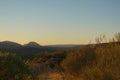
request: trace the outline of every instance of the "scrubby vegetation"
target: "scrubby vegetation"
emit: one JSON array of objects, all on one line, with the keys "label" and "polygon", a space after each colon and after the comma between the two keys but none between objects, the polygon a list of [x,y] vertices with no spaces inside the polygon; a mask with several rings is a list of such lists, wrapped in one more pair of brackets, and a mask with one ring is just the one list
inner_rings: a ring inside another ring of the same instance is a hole
[{"label": "scrubby vegetation", "polygon": [[45,51],[43,52],[38,53],[32,56],[32,58],[28,59],[28,58],[24,61],[20,58],[16,56],[13,54],[6,54],[0,53],[0,80],[30,80],[34,78],[36,80],[120,80],[120,39],[120,35],[119,33],[115,35],[115,37],[109,42],[105,42],[104,40],[105,36],[101,36],[97,38],[96,37],[97,44],[87,45],[81,47],[77,47],[72,49],[67,49],[57,50],[50,52]]},{"label": "scrubby vegetation", "polygon": [[23,60],[20,60],[22,59],[18,57],[13,54],[5,53],[0,53],[0,80],[33,80],[33,77],[28,67],[24,62]]},{"label": "scrubby vegetation", "polygon": [[88,48],[86,45],[86,47],[82,49],[82,48],[79,49],[74,51],[68,55],[66,59],[63,61],[62,65],[65,71],[65,74],[69,74],[69,76],[74,76],[74,80],[78,77],[79,79],[82,78],[84,80],[120,80],[120,74],[119,76],[120,72],[119,73],[120,69],[120,43],[115,43],[113,44],[105,44],[97,45],[93,48],[92,46],[92,48],[88,46]]}]

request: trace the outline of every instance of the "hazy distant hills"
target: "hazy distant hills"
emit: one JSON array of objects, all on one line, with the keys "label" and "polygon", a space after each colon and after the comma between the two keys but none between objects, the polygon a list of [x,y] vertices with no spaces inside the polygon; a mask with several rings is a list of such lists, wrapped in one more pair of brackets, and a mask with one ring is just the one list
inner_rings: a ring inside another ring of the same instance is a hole
[{"label": "hazy distant hills", "polygon": [[35,42],[30,42],[28,43],[22,46],[28,47],[41,48],[42,46]]},{"label": "hazy distant hills", "polygon": [[38,44],[39,43],[34,42],[30,42],[24,45],[22,45],[18,43],[10,41],[2,41],[4,42],[0,42],[0,48],[6,48],[7,50],[7,48],[11,49],[15,49],[25,47],[30,47],[33,48],[31,47],[35,48],[39,48],[43,47]]},{"label": "hazy distant hills", "polygon": [[2,41],[4,42],[0,42],[0,52],[4,52],[15,53],[23,58],[25,57],[28,58],[32,57],[33,54],[45,51],[46,50],[48,51],[53,50],[49,48],[49,49],[46,47],[44,47],[35,42],[30,42],[24,45],[22,45],[18,43],[10,41]]},{"label": "hazy distant hills", "polygon": [[0,48],[2,48],[6,49],[4,48],[9,49],[15,49],[23,47],[22,46],[22,45],[14,42],[8,41],[2,41],[4,42],[0,42]]},{"label": "hazy distant hills", "polygon": [[70,48],[83,46],[83,45],[71,44],[60,44],[56,45],[47,45],[50,47],[63,48]]},{"label": "hazy distant hills", "polygon": [[42,46],[39,44],[35,42],[30,42],[26,44],[22,45],[18,43],[10,41],[2,41],[4,42],[0,42],[0,52],[6,52],[15,53],[19,55],[25,56],[29,54],[30,55],[31,53],[31,55],[35,53],[43,52],[47,52],[45,51],[49,52],[62,49],[67,49],[68,48],[69,49],[75,47],[80,47],[80,45],[54,45]]},{"label": "hazy distant hills", "polygon": [[37,48],[49,47],[50,49],[50,47],[53,48],[65,48],[76,47],[83,46],[81,45],[74,45],[70,44],[64,45],[52,45],[42,46],[39,44],[35,42],[30,42],[26,44],[22,45],[18,43],[10,41],[2,41],[4,42],[0,42],[0,48],[6,48],[7,50],[7,48],[11,49],[15,49],[24,47]]}]

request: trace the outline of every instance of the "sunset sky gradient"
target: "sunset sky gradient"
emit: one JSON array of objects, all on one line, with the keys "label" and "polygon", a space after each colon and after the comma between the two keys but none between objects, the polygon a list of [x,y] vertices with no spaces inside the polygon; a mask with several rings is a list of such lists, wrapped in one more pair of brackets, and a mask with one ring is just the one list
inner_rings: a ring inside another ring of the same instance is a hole
[{"label": "sunset sky gradient", "polygon": [[109,36],[117,32],[120,32],[120,0],[0,0],[0,41],[4,41],[6,40],[13,41],[24,44],[30,41],[35,41],[42,45],[59,44],[87,44],[91,39],[94,43],[94,38],[100,34],[105,34]]}]

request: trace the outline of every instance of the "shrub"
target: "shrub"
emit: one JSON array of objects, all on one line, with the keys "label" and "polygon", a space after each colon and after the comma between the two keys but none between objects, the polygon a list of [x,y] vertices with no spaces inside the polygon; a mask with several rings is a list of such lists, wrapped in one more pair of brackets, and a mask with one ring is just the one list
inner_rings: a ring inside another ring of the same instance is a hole
[{"label": "shrub", "polygon": [[108,44],[103,46],[99,45],[97,46],[95,50],[96,50],[97,60],[96,59],[97,63],[92,67],[89,67],[89,66],[85,69],[84,70],[82,74],[84,74],[84,75],[86,78],[86,80],[119,80],[120,78],[119,74],[120,74],[119,70],[120,72],[120,45],[118,44]]},{"label": "shrub", "polygon": [[31,72],[29,70],[28,66],[18,57],[13,54],[5,53],[0,53],[0,80],[32,80],[33,78]]},{"label": "shrub", "polygon": [[79,49],[76,50],[76,49],[72,51],[71,50],[71,54],[70,52],[67,57],[62,63],[62,67],[64,68],[65,72],[75,75],[78,75],[80,71],[81,71],[87,66],[93,67],[92,66],[95,62],[93,61],[96,61],[96,56],[93,48],[88,47],[84,47]]}]

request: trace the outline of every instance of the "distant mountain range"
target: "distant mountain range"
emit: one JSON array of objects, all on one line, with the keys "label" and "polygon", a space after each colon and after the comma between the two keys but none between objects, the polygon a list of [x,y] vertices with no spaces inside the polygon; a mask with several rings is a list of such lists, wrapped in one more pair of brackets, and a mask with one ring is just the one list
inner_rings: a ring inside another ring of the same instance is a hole
[{"label": "distant mountain range", "polygon": [[22,45],[18,43],[10,41],[2,41],[4,42],[0,42],[0,52],[4,52],[15,53],[18,55],[25,57],[32,57],[29,55],[32,55],[36,53],[49,52],[56,51],[54,50],[66,49],[70,49],[75,47],[79,47],[82,45],[52,45],[42,46],[39,44],[35,42],[30,42],[26,44]]},{"label": "distant mountain range", "polygon": [[8,48],[13,49],[11,48],[15,49],[23,47],[31,47],[36,48],[40,48],[43,47],[38,44],[39,43],[34,42],[30,42],[24,45],[22,45],[18,43],[10,41],[2,41],[4,42],[0,42],[0,48]]},{"label": "distant mountain range", "polygon": [[23,47],[27,47],[36,48],[49,47],[50,47],[54,48],[52,47],[57,48],[64,48],[77,47],[82,46],[80,45],[74,45],[70,44],[62,45],[50,45],[42,46],[39,44],[35,42],[30,42],[26,44],[22,45],[18,43],[10,41],[2,41],[4,42],[0,42],[0,48],[6,48],[13,49],[11,48],[15,49]]},{"label": "distant mountain range", "polygon": [[16,55],[21,56],[23,58],[32,58],[33,55],[37,53],[42,53],[46,52],[50,53],[57,50],[68,49],[74,48],[82,46],[83,45],[50,45],[42,46],[39,44],[35,42],[30,42],[26,44],[23,45],[15,42],[9,41],[2,41],[4,42],[0,42],[0,52],[4,52],[2,53],[6,52],[5,53],[7,52],[12,53],[16,53]]}]

